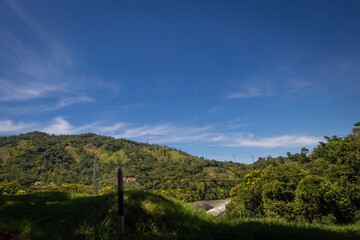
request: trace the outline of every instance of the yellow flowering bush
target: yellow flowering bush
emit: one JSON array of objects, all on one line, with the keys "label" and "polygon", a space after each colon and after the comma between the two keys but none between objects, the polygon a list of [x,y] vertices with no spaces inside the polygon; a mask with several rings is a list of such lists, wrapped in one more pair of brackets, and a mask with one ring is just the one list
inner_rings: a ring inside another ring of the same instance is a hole
[{"label": "yellow flowering bush", "polygon": [[27,193],[26,190],[18,190],[17,193],[19,195],[25,195]]},{"label": "yellow flowering bush", "polygon": [[110,186],[106,186],[102,188],[98,191],[98,195],[101,196],[107,194],[113,193],[116,191]]},{"label": "yellow flowering bush", "polygon": [[[160,195],[164,196],[168,196],[179,199],[187,201],[189,201],[193,200],[195,191],[190,188],[178,188],[176,189],[171,189],[167,190],[163,189],[164,190],[159,191]],[[159,193],[156,191],[154,191],[154,193]]]},{"label": "yellow flowering bush", "polygon": [[230,194],[231,200],[234,201],[240,190],[241,191],[247,191],[255,188],[256,184],[260,182],[262,179],[264,174],[264,170],[252,170],[252,171],[245,175],[244,180],[243,178],[243,183],[240,183],[232,188],[231,187]]},{"label": "yellow flowering bush", "polygon": [[237,170],[233,167],[229,167],[229,170],[233,172],[238,175],[242,174],[240,173],[242,172]]},{"label": "yellow flowering bush", "polygon": [[84,184],[70,183],[65,183],[61,185],[59,189],[61,191],[70,192],[87,193],[91,193],[92,191],[92,187]]},{"label": "yellow flowering bush", "polygon": [[0,183],[0,195],[13,194],[14,194],[20,189],[20,185],[16,183],[12,182],[8,182],[6,183]]},{"label": "yellow flowering bush", "polygon": [[263,174],[264,174],[263,170],[253,170],[245,175],[242,183],[240,183],[232,188],[231,187],[230,193],[231,201],[237,209],[239,216],[244,216],[248,217],[251,216],[255,216],[262,213],[262,196],[261,192],[263,183]]}]

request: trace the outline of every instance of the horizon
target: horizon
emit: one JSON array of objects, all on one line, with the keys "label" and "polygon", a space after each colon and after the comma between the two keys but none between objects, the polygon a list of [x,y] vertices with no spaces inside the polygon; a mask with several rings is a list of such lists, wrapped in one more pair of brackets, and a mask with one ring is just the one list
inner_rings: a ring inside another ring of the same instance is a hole
[{"label": "horizon", "polygon": [[57,135],[70,135],[90,132],[101,135],[176,148],[195,156],[222,161],[234,161],[248,164],[261,157],[286,156],[286,152],[299,153],[303,146],[312,151],[325,136],[345,136],[350,134],[354,124],[360,121],[360,26],[360,1],[242,1],[122,1],[107,3],[92,1],[65,2],[61,1],[29,1],[5,0],[0,3],[0,112],[0,136],[9,136],[34,131],[39,131]]}]

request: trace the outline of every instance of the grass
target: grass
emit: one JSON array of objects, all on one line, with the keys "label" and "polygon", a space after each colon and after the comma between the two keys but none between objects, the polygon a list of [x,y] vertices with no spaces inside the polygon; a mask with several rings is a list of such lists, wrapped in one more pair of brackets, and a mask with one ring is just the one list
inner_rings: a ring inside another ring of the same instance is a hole
[{"label": "grass", "polygon": [[[268,239],[295,239],[360,239],[360,223],[346,226],[312,224],[289,222],[277,219],[233,219],[212,217],[200,209],[193,208],[192,204],[184,203],[178,200],[164,198],[158,195],[139,191],[130,191],[125,193],[125,224],[126,236],[127,240],[138,239],[241,239],[257,240]],[[24,195],[10,195],[0,196],[0,229],[18,234],[26,239],[116,239],[117,217],[116,195],[94,196],[56,192],[50,193],[35,193]]]}]

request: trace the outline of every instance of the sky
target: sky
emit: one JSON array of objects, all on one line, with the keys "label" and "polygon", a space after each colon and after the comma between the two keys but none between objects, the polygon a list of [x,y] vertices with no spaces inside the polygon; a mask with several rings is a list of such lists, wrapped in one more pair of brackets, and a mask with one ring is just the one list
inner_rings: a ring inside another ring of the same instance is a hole
[{"label": "sky", "polygon": [[16,135],[36,130],[56,135],[69,134],[92,133],[177,148],[196,156],[223,161],[250,163],[260,157],[277,156],[299,152],[302,147],[312,150],[324,136],[345,136],[351,133],[352,125],[360,120],[360,1],[343,1],[297,0],[291,1],[247,0],[241,1],[161,0],[93,1],[1,0],[0,5],[0,136]]}]

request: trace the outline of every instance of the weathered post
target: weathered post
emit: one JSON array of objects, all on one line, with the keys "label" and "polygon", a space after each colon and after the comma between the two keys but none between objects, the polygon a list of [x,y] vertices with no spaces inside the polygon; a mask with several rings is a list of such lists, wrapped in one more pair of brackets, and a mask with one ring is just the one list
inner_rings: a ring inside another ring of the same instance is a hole
[{"label": "weathered post", "polygon": [[118,240],[124,240],[124,200],[123,196],[124,192],[123,183],[123,173],[121,169],[121,167],[119,167],[118,174]]}]

